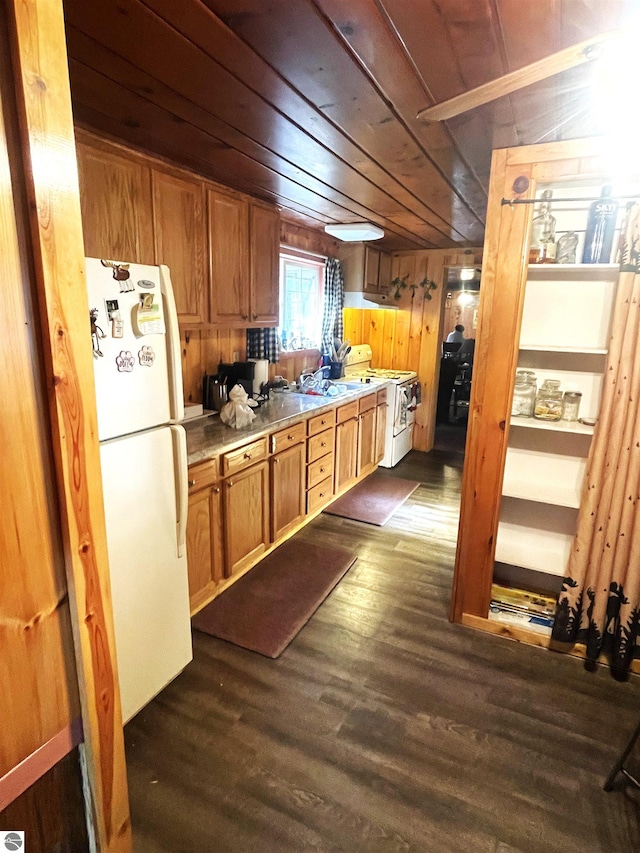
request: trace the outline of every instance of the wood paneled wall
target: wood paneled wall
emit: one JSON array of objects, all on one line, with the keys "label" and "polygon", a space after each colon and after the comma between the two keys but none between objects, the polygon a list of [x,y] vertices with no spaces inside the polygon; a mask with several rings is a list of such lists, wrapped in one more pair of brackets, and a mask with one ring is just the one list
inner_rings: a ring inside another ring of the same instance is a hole
[{"label": "wood paneled wall", "polygon": [[407,284],[418,284],[426,277],[437,284],[437,289],[430,292],[431,300],[425,298],[426,291],[419,287],[413,292],[408,288],[402,291],[400,300],[393,300],[399,309],[344,309],[345,338],[354,343],[368,343],[372,349],[372,366],[416,371],[422,386],[422,405],[417,409],[413,441],[415,450],[429,451],[433,446],[442,336],[441,332],[446,291],[443,285],[445,266],[481,262],[480,248],[457,252],[446,250],[426,250],[394,254],[392,260],[392,278],[408,276]]}]

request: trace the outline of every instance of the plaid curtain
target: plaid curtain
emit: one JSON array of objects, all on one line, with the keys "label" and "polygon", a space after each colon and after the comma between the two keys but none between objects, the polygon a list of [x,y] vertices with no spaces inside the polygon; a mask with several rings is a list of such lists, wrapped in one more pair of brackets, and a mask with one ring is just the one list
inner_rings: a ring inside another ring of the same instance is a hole
[{"label": "plaid curtain", "polygon": [[277,363],[279,360],[279,337],[277,328],[256,328],[246,330],[246,336],[247,358],[268,359],[270,363]]},{"label": "plaid curtain", "polygon": [[328,258],[325,267],[324,299],[322,329],[322,354],[327,355],[331,354],[331,346],[334,338],[339,338],[342,342],[343,334],[343,306],[344,302],[343,283],[343,276],[339,260],[332,258]]}]

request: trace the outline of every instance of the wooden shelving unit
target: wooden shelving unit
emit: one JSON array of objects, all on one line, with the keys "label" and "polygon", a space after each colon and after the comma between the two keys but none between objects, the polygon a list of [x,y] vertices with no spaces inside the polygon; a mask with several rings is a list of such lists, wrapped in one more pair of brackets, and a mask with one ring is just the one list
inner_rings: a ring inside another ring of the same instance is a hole
[{"label": "wooden shelving unit", "polygon": [[[451,616],[451,620],[540,645],[552,645],[550,637],[525,627],[517,620],[511,625],[489,613],[492,583],[502,581],[537,591],[559,590],[573,541],[593,426],[563,421],[554,422],[510,416],[516,369],[535,370],[539,386],[545,379],[560,379],[562,390],[573,389],[582,392],[580,416],[597,419],[608,343],[611,313],[618,276],[617,264],[527,265],[530,225],[535,205],[506,208],[500,201],[513,195],[513,180],[524,175],[530,181],[530,198],[537,198],[548,187],[558,196],[597,196],[606,180],[604,160],[598,161],[601,143],[592,139],[494,152],[490,198],[483,271],[470,416]],[[558,231],[584,230],[587,204],[553,206]]]}]

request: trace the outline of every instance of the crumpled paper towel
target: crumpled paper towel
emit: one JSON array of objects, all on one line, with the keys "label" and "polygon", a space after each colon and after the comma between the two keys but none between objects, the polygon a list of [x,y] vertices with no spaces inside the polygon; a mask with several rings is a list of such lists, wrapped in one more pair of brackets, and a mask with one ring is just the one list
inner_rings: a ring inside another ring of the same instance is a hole
[{"label": "crumpled paper towel", "polygon": [[245,390],[240,384],[236,384],[229,393],[229,400],[222,408],[220,412],[220,418],[222,422],[231,427],[236,428],[249,427],[256,416],[251,407],[257,405],[254,400],[250,400]]}]

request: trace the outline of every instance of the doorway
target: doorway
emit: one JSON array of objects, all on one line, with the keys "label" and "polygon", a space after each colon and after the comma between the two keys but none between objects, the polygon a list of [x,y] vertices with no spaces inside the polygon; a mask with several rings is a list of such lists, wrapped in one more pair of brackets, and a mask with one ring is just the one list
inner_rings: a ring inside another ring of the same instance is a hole
[{"label": "doorway", "polygon": [[445,299],[441,326],[442,334],[442,347],[437,401],[435,439],[434,449],[464,453],[475,355],[475,335],[478,322],[478,311],[481,269],[478,265],[446,267],[444,273]]}]

